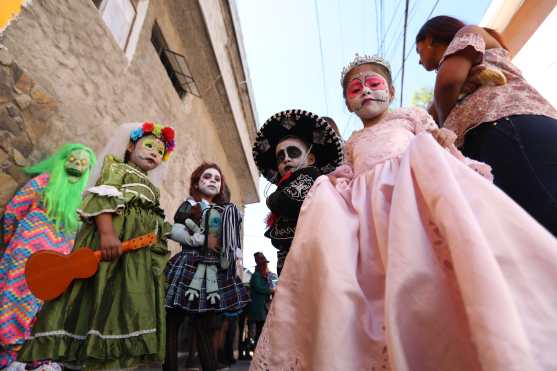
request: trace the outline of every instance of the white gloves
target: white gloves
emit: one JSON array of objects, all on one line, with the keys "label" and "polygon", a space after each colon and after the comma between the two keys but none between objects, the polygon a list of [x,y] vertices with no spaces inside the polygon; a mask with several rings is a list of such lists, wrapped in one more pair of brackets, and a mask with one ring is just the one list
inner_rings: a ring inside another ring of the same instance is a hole
[{"label": "white gloves", "polygon": [[205,241],[204,230],[197,225],[192,219],[186,219],[185,224],[175,223],[172,227],[170,238],[175,241],[182,244],[186,244],[193,247],[199,247],[203,246]]}]

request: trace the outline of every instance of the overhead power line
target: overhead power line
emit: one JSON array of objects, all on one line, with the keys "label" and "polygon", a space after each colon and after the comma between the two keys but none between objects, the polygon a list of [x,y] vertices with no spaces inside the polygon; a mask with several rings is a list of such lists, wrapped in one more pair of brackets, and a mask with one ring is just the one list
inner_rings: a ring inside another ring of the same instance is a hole
[{"label": "overhead power line", "polygon": [[[390,31],[392,25],[396,17],[398,19],[397,15],[398,15],[399,6],[402,4],[402,0],[399,0],[396,5],[393,14],[385,32],[381,41],[381,44],[384,45],[389,31]],[[385,56],[383,55],[382,55],[383,57]]]},{"label": "overhead power line", "polygon": [[380,55],[384,54],[383,53],[384,47],[384,43],[385,23],[385,7],[384,0],[380,0],[380,32],[381,38],[379,46],[380,48]]},{"label": "overhead power line", "polygon": [[[391,45],[389,52],[385,55],[387,60],[391,60],[393,59],[399,44],[397,42],[398,39],[402,38],[404,31],[404,26],[403,28],[405,17],[400,17],[402,24],[397,24],[397,29],[400,25],[401,28],[400,31],[395,38],[392,39],[390,43]],[[417,1],[415,1],[410,9],[408,13],[408,19],[407,23],[410,24],[417,12]]]},{"label": "overhead power line", "polygon": [[[430,19],[431,16],[435,10],[438,5],[440,1],[441,0],[436,0],[436,1],[429,13],[427,17],[426,16],[426,21]],[[404,58],[403,63],[406,61],[414,48],[416,44],[416,43],[415,39],[414,41],[411,48],[408,51],[408,52]],[[402,70],[402,64],[401,66],[394,77],[393,81],[396,81]]]},{"label": "overhead power line", "polygon": [[325,73],[324,57],[322,41],[321,30],[319,16],[319,12],[317,2],[317,0],[314,0],[314,4],[316,17],[316,23],[318,34],[321,62],[322,77],[323,91],[326,110],[328,115],[330,114],[328,104],[326,84]]},{"label": "overhead power line", "polygon": [[407,22],[408,24],[408,14],[409,0],[406,0],[405,7],[404,21],[403,38],[402,62],[402,67],[401,65],[402,70],[401,85],[401,93],[400,106],[402,107],[403,103],[404,83],[405,60],[406,48]]}]

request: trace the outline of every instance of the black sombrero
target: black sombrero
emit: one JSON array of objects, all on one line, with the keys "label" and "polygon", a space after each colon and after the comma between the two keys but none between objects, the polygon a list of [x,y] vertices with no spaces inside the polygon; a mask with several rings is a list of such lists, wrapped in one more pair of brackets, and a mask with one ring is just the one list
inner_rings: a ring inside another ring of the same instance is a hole
[{"label": "black sombrero", "polygon": [[280,140],[288,136],[295,136],[312,145],[312,151],[316,157],[315,166],[324,174],[331,172],[342,162],[343,157],[342,140],[326,120],[308,111],[297,109],[278,112],[268,119],[259,130],[253,148],[253,156],[256,164],[263,176],[272,183],[276,184],[279,180],[275,155],[275,149]]}]

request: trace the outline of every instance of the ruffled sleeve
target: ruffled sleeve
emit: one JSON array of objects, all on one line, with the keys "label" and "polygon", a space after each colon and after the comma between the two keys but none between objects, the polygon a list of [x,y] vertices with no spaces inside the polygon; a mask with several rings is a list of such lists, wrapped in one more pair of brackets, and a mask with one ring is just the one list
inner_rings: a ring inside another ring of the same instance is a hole
[{"label": "ruffled sleeve", "polygon": [[123,163],[111,156],[107,156],[103,164],[100,177],[95,186],[88,189],[81,206],[77,211],[83,221],[87,222],[91,222],[93,217],[103,213],[122,213],[125,207],[126,201],[123,194],[122,189],[123,180],[126,173]]},{"label": "ruffled sleeve", "polygon": [[486,47],[485,42],[482,36],[476,32],[470,29],[465,27],[456,33],[453,39],[447,48],[439,63],[440,66],[444,62],[446,58],[452,55],[459,53],[467,48],[471,48],[475,51],[477,55],[477,59],[474,64],[480,63],[483,59]]},{"label": "ruffled sleeve", "polygon": [[435,122],[430,114],[425,110],[421,108],[417,107],[412,107],[407,109],[408,110],[412,120],[414,123],[414,134],[418,134],[425,131],[427,132],[431,132],[440,128],[438,126]]}]

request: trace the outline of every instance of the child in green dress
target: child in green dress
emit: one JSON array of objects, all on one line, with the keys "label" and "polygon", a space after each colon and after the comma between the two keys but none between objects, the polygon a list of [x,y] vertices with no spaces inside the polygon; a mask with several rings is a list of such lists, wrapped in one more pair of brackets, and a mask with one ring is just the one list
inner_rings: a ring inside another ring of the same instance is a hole
[{"label": "child in green dress", "polygon": [[[174,132],[172,128],[148,122],[121,125],[103,152],[104,164],[93,171],[92,178],[97,180],[96,184],[88,189],[78,213],[84,223],[77,235],[74,250],[86,247],[102,251],[102,261],[95,276],[89,279],[75,281],[62,296],[51,302],[46,303],[39,315],[31,337],[25,344],[18,358],[27,361],[49,359],[63,362],[67,368],[128,368],[147,362],[163,362],[165,340],[164,277],[163,272],[167,259],[166,235],[170,232],[170,225],[164,221],[164,213],[159,204],[159,191],[156,185],[161,179],[165,168],[164,163],[174,147]],[[121,254],[121,242],[155,231],[158,242],[148,247]]]}]

